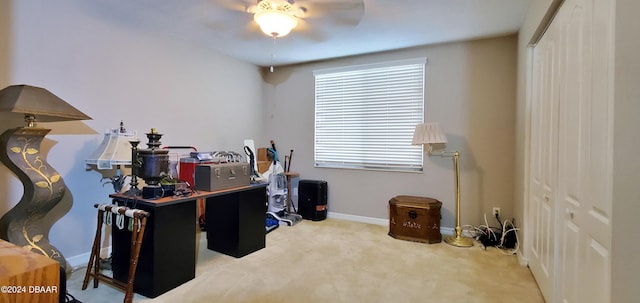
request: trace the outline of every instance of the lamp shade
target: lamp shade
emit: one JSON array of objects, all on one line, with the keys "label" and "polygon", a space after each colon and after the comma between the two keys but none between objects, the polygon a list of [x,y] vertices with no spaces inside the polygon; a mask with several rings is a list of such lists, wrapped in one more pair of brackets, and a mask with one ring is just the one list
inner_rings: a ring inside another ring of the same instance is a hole
[{"label": "lamp shade", "polygon": [[412,144],[416,145],[423,144],[443,143],[447,143],[447,139],[446,137],[440,128],[438,122],[433,122],[429,123],[425,123],[417,125],[415,129],[412,141]]},{"label": "lamp shade", "polygon": [[124,131],[120,128],[114,128],[105,132],[103,141],[93,154],[86,160],[86,164],[96,165],[98,169],[111,169],[113,165],[130,165],[132,162],[132,157],[130,141],[134,141],[138,140],[135,131]]},{"label": "lamp shade", "polygon": [[88,116],[47,90],[43,88],[26,85],[13,85],[5,88],[0,91],[0,112],[5,112],[16,113],[35,116],[36,120],[42,122],[51,122],[77,120],[91,120],[92,118]]}]

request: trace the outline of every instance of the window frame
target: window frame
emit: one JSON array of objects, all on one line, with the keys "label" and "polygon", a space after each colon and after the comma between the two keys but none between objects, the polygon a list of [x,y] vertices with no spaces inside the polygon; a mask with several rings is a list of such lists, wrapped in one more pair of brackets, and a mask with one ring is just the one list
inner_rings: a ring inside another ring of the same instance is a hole
[{"label": "window frame", "polygon": [[[423,172],[423,146],[410,144],[415,126],[424,122],[425,85],[427,57],[419,58],[317,70],[313,71],[315,81],[314,88],[315,103],[314,124],[314,167],[409,172]],[[342,153],[341,157],[326,154],[331,152]],[[386,123],[386,127],[380,128],[379,123]],[[406,78],[409,74],[413,74],[413,78]],[[389,118],[388,113],[397,115]],[[370,129],[375,125],[379,130]],[[389,145],[384,140],[393,141]],[[395,105],[404,107],[389,108]],[[387,113],[387,117],[382,117],[383,113]],[[354,144],[351,140],[359,141]],[[382,105],[387,108],[381,110]]]}]

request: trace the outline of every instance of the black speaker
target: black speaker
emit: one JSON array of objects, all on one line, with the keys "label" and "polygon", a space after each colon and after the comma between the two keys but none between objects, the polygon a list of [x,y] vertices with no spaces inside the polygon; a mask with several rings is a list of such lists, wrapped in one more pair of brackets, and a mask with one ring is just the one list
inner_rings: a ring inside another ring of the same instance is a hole
[{"label": "black speaker", "polygon": [[298,213],[305,219],[316,221],[318,221],[326,219],[327,213],[327,194],[328,186],[326,181],[312,180],[300,180],[298,186]]}]

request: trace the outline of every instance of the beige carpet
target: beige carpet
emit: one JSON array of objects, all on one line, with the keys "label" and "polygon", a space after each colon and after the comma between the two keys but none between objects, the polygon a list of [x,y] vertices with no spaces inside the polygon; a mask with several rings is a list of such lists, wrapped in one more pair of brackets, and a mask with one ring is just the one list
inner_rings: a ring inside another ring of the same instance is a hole
[{"label": "beige carpet", "polygon": [[[267,243],[265,248],[239,259],[220,254],[206,249],[206,235],[202,232],[195,279],[156,298],[152,299],[136,294],[133,302],[362,302],[544,302],[530,271],[518,264],[515,255],[507,255],[494,248],[484,250],[478,245],[471,248],[457,248],[443,243],[427,244],[398,240],[387,235],[388,227],[333,219],[315,222],[305,220],[291,227],[283,226],[266,235]],[[80,290],[85,269],[74,271],[67,284],[71,294],[84,303],[121,302],[124,297],[122,292],[102,283],[97,289]]]}]

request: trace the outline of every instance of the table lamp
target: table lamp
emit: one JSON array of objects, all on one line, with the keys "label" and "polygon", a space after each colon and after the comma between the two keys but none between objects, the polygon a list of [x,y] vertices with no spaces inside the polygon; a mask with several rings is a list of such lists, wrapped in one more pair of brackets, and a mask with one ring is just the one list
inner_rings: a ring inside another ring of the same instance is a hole
[{"label": "table lamp", "polygon": [[112,184],[116,194],[122,190],[126,177],[121,174],[121,166],[132,165],[132,155],[130,141],[137,141],[136,131],[127,131],[123,122],[120,122],[120,127],[107,130],[104,135],[103,140],[94,153],[89,157],[85,161],[87,165],[95,165],[98,170],[111,169],[116,166],[116,176],[102,178],[110,180],[103,184]]},{"label": "table lamp", "polygon": [[21,199],[16,205],[0,218],[0,237],[26,249],[45,255],[59,262],[62,268],[66,268],[66,262],[61,252],[55,247],[49,243],[48,237],[50,226],[46,227],[42,226],[43,219],[62,199],[66,190],[65,184],[59,173],[46,161],[45,156],[40,151],[40,144],[50,130],[36,127],[35,122],[49,122],[79,120],[87,120],[92,119],[46,89],[27,85],[13,85],[0,90],[0,111],[12,114],[23,115],[28,126],[6,130],[0,137],[0,161],[10,169],[19,179],[23,183],[24,193]]},{"label": "table lamp", "polygon": [[[444,151],[438,155],[442,157],[452,157],[454,165],[456,204],[456,222],[455,235],[444,237],[445,243],[459,247],[468,247],[473,246],[473,242],[471,238],[463,237],[461,235],[462,229],[460,223],[460,178],[459,159],[460,155],[458,151],[448,152],[450,151]],[[415,129],[412,144],[416,145],[421,144],[427,144],[429,155],[432,155],[432,144],[442,143],[447,143],[447,139],[436,121],[431,123],[425,123],[417,125]]]}]

